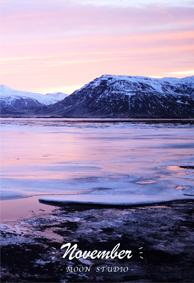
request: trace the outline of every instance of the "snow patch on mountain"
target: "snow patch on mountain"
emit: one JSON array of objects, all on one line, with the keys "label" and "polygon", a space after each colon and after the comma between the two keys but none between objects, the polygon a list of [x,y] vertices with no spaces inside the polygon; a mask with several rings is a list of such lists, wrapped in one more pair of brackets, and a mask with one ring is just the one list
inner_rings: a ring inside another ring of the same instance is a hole
[{"label": "snow patch on mountain", "polygon": [[59,93],[47,93],[46,96],[47,97],[51,100],[56,101],[53,103],[55,103],[62,100],[69,95],[61,92],[57,92]]},{"label": "snow patch on mountain", "polygon": [[173,94],[178,94],[179,90],[183,90],[189,88],[189,87],[193,89],[194,87],[194,76],[180,79],[176,78],[154,78],[139,76],[132,76],[112,75],[102,75],[101,77],[96,79],[83,87],[79,90],[83,89],[89,85],[94,88],[99,86],[102,82],[104,79],[104,81],[108,81],[108,85],[114,86],[115,91],[123,89],[124,90],[126,95],[131,95],[135,93],[133,92],[139,91],[144,92],[151,91],[155,91],[164,94],[164,93]]}]

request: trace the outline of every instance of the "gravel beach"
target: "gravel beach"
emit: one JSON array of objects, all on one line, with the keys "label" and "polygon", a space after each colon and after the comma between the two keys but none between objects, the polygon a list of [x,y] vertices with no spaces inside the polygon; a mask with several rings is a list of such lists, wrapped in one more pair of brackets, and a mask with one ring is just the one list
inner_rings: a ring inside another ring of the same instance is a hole
[{"label": "gravel beach", "polygon": [[[109,208],[82,206],[72,206],[56,207],[49,213],[41,209],[37,215],[13,221],[5,221],[1,226],[1,242],[2,246],[1,255],[1,282],[194,282],[194,208],[194,201],[183,202],[179,201],[161,205],[144,206],[124,208]],[[130,250],[132,255],[130,259],[126,258],[120,259],[116,258],[112,259],[100,258],[101,259],[77,258],[69,259],[69,255],[63,258],[65,250],[60,247],[66,243],[77,244],[76,251],[111,251],[119,243],[119,250]]]}]

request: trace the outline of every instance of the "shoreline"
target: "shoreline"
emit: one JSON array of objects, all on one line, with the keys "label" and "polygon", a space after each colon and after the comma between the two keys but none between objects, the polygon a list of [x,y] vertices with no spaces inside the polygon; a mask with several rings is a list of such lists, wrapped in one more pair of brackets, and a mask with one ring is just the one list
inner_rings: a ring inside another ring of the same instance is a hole
[{"label": "shoreline", "polygon": [[[6,223],[10,221],[20,221],[20,219],[27,218],[37,215],[41,212],[47,213],[51,213],[55,209],[63,208],[67,206],[74,208],[83,209],[92,209],[90,208],[99,209],[110,209],[108,208],[117,209],[129,209],[141,207],[153,206],[168,205],[172,203],[178,203],[183,204],[189,202],[194,202],[194,195],[183,195],[183,198],[173,197],[173,199],[156,201],[150,202],[146,202],[128,203],[124,204],[114,203],[106,203],[94,202],[74,201],[56,200],[49,200],[50,197],[54,196],[54,198],[63,196],[60,192],[59,194],[40,194],[15,198],[3,199],[0,200],[1,211],[0,216],[0,223]],[[74,197],[78,195],[76,195],[63,194],[68,197]],[[81,195],[82,197],[85,195]]]},{"label": "shoreline", "polygon": [[[41,213],[14,223],[6,224],[1,229],[1,233],[4,243],[2,247],[2,282],[63,282],[175,282],[192,282],[194,275],[193,267],[194,233],[194,200],[183,203],[174,202],[166,204],[118,208],[106,208],[71,206],[53,207],[50,213]],[[67,257],[63,258],[64,250],[60,249],[61,245],[67,243],[78,244],[78,250],[112,250],[116,244],[120,243],[121,250],[131,250],[133,255],[132,259],[97,259],[93,260],[81,258],[71,260]],[[119,272],[108,272],[112,268],[119,268]],[[89,273],[84,271],[87,266],[91,266]],[[143,254],[138,253],[143,246]],[[120,272],[124,267],[127,272]],[[97,268],[101,272],[96,272]]]},{"label": "shoreline", "polygon": [[28,218],[34,215],[38,215],[41,212],[50,213],[53,209],[52,207],[41,204],[38,200],[40,196],[41,195],[36,195],[34,196],[29,196],[18,198],[12,199],[0,200],[1,211],[0,220],[1,218],[1,223],[6,223],[10,221],[19,221],[24,218]]},{"label": "shoreline", "polygon": [[189,123],[190,124],[194,124],[194,118],[144,118],[124,118],[96,117],[69,117],[40,117],[35,117],[37,116],[32,117],[18,116],[19,117],[4,116],[0,116],[0,119],[30,119],[28,120],[34,119],[59,120],[59,119],[64,121],[62,122],[78,123],[76,122],[83,123],[122,123],[120,122],[129,123],[137,123],[142,122],[154,124],[163,123],[178,123],[185,124]]}]

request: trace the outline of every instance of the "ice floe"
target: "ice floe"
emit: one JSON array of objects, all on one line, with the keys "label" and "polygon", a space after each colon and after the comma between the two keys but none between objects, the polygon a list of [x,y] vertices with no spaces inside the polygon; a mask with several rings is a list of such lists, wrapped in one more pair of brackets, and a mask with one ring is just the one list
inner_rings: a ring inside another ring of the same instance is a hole
[{"label": "ice floe", "polygon": [[124,206],[139,205],[143,205],[157,203],[161,203],[178,200],[183,200],[194,199],[194,196],[175,196],[169,195],[165,196],[141,195],[68,195],[55,195],[57,196],[51,195],[53,196],[46,196],[39,198],[39,201],[42,202],[50,203],[63,204],[72,205],[70,204],[89,205],[114,206]]}]

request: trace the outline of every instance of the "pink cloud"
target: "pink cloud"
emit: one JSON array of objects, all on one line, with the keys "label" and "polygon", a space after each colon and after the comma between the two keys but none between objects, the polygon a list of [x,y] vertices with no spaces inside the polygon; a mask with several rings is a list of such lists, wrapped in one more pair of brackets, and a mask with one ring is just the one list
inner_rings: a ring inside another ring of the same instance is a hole
[{"label": "pink cloud", "polygon": [[44,34],[45,37],[55,31],[58,31],[60,36],[71,36],[71,35],[70,30],[75,32],[72,36],[79,35],[79,34],[83,35],[87,32],[104,33],[115,32],[115,28],[133,28],[137,29],[140,28],[144,30],[154,26],[160,26],[165,28],[169,28],[168,25],[184,25],[182,26],[193,24],[194,8],[182,7],[162,7],[150,6],[143,8],[138,8],[128,7],[126,8],[110,7],[75,6],[77,7],[66,6],[59,9],[59,7],[41,6],[36,9],[24,10],[25,4],[22,5],[18,5],[11,9],[11,7],[6,11],[2,10],[2,31],[6,33],[15,32],[19,34],[33,33]]},{"label": "pink cloud", "polygon": [[33,91],[32,86],[42,89],[42,88],[66,85],[81,85],[96,77],[106,73],[129,75],[148,75],[165,76],[170,72],[189,70],[193,70],[194,30],[194,7],[173,7],[150,5],[139,8],[129,7],[117,7],[84,5],[80,6],[76,5],[71,1],[22,1],[16,0],[7,2],[1,3],[1,45],[2,83],[21,89]]}]

